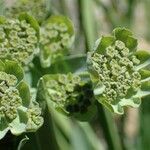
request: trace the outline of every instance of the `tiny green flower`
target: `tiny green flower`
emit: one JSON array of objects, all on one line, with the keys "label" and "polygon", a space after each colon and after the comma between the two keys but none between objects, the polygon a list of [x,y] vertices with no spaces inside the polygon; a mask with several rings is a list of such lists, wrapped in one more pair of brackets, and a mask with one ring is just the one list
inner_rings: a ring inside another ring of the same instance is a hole
[{"label": "tiny green flower", "polygon": [[29,119],[28,120],[27,124],[26,129],[28,132],[33,132],[37,130],[39,128],[40,128],[43,123],[43,118],[41,116],[41,109],[38,104],[37,102],[32,102],[32,103],[27,111],[27,115]]},{"label": "tiny green flower", "polygon": [[68,52],[71,47],[74,40],[74,31],[72,23],[69,19],[63,16],[52,16],[44,23],[43,23],[41,31],[40,49],[40,57],[41,63],[43,67],[49,67],[51,63],[53,63],[56,59],[58,57],[64,54],[68,53]]},{"label": "tiny green flower", "polygon": [[146,68],[150,63],[150,53],[142,51],[137,51],[137,39],[133,38],[132,32],[124,28],[116,28],[113,32],[113,36],[103,36],[97,41],[93,52],[89,52],[87,60],[89,72],[92,80],[94,84],[95,89],[94,91],[96,99],[105,106],[112,111],[119,114],[123,114],[124,110],[123,109],[124,106],[128,106],[137,107],[140,105],[140,99],[144,96],[150,94],[150,90],[148,90],[149,86],[145,91],[142,87],[147,83],[145,82],[150,82],[150,73],[148,77],[144,77],[143,69],[149,72],[148,68]]}]

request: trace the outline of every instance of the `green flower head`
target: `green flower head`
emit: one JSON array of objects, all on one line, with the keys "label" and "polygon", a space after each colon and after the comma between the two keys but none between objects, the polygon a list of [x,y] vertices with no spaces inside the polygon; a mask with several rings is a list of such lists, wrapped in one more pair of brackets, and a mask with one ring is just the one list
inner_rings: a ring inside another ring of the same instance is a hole
[{"label": "green flower head", "polygon": [[27,12],[31,15],[35,17],[38,21],[40,23],[46,19],[50,12],[49,10],[50,6],[51,5],[46,5],[49,3],[45,1],[47,0],[18,0],[20,1],[15,1],[11,6],[7,7],[5,11],[6,13],[5,15],[10,18],[15,16],[15,18],[16,16],[17,18],[21,11],[22,12]]},{"label": "green flower head", "polygon": [[[6,60],[4,61],[0,61],[0,139],[2,139],[9,130],[10,130],[12,134],[16,135],[20,135],[21,133],[31,131],[35,131],[42,125],[43,121],[42,117],[40,116],[41,114],[41,109],[37,106],[39,105],[33,106],[33,102],[31,100],[30,92],[27,84],[22,80],[23,78],[23,71],[21,67],[17,63],[13,61]],[[28,125],[32,123],[29,122],[34,122],[35,125]]]},{"label": "green flower head", "polygon": [[56,110],[68,116],[72,116],[80,120],[80,121],[84,121],[90,119],[95,115],[96,109],[94,103],[94,97],[92,88],[92,84],[82,79],[79,75],[75,75],[71,73],[68,74],[46,75],[43,77],[41,79],[39,83],[39,92],[42,96],[41,95],[41,99],[45,99],[48,105],[53,105]]},{"label": "green flower head", "polygon": [[68,53],[69,47],[70,49],[74,40],[74,31],[72,23],[69,19],[63,16],[51,16],[43,25],[41,31],[41,38],[40,42],[41,48],[40,47],[41,51],[40,57],[42,66],[44,67],[48,67],[54,62],[56,58],[64,54]]},{"label": "green flower head", "polygon": [[35,20],[30,16],[26,14],[22,14],[18,19],[14,19],[0,18],[0,59],[7,59],[14,60],[22,64],[23,65],[28,64],[32,59],[36,51],[38,40],[38,26]]},{"label": "green flower head", "polygon": [[150,63],[150,53],[142,51],[137,51],[137,39],[133,38],[132,32],[124,28],[116,28],[113,32],[113,36],[103,36],[98,40],[96,42],[95,47],[93,52],[89,52],[87,60],[89,72],[95,88],[94,93],[97,100],[109,109],[114,112],[119,114],[123,114],[124,110],[123,109],[124,106],[128,106],[137,107],[140,105],[142,97],[150,94],[150,72],[147,67]]}]

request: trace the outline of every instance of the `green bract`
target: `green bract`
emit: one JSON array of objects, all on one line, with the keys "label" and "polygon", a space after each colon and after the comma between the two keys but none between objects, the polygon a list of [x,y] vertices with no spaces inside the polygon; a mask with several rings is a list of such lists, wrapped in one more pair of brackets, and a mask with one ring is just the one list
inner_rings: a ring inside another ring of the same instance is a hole
[{"label": "green bract", "polygon": [[42,66],[44,67],[48,67],[54,62],[57,57],[62,55],[68,53],[69,47],[70,49],[74,40],[74,31],[72,23],[69,19],[63,16],[51,16],[43,25],[41,31],[41,38],[40,42],[41,46],[41,52],[40,57]]},{"label": "green bract", "polygon": [[0,59],[7,59],[14,60],[24,65],[30,62],[32,59],[35,53],[37,47],[39,31],[37,22],[30,16],[26,14],[21,14],[19,17],[19,19],[9,19],[2,17],[0,19]]},{"label": "green bract", "polygon": [[150,63],[150,53],[142,51],[137,51],[137,39],[133,38],[132,32],[124,28],[116,28],[113,32],[113,36],[103,36],[98,40],[96,42],[95,47],[93,52],[89,52],[87,60],[89,70],[92,80],[94,84],[94,93],[97,100],[112,111],[119,114],[124,114],[123,106],[128,106],[137,107],[140,105],[142,97],[150,94],[150,71],[146,68]]},{"label": "green bract", "polygon": [[9,130],[10,130],[12,134],[17,135],[18,135],[24,132],[35,131],[43,124],[43,118],[39,115],[41,115],[41,110],[36,102],[32,102],[31,99],[30,92],[27,84],[22,80],[23,78],[23,71],[21,67],[15,62],[13,61],[6,60],[4,61],[0,61],[0,139],[2,139]]},{"label": "green bract", "polygon": [[44,20],[46,19],[49,14],[49,7],[51,6],[47,5],[48,3],[48,2],[46,3],[47,0],[20,0],[16,0],[12,5],[12,6],[6,8],[6,16],[11,18],[12,17],[17,17],[20,13],[21,12],[27,12],[31,15],[35,17],[38,21],[40,23]]},{"label": "green bract", "polygon": [[66,75],[64,74],[46,75],[40,79],[38,90],[39,95],[38,98],[46,100],[47,104],[51,106],[52,105],[58,111],[68,116],[72,116],[82,121],[84,121],[90,119],[95,115],[96,111],[96,109],[94,103],[94,97],[91,83],[87,82],[88,81],[81,79],[80,75],[75,75],[70,73]]}]

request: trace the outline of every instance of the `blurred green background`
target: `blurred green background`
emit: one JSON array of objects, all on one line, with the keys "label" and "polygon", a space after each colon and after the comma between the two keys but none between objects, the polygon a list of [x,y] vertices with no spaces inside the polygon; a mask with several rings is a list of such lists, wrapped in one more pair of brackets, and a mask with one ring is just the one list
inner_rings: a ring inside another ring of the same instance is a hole
[{"label": "blurred green background", "polygon": [[[45,118],[44,126],[36,133],[27,135],[29,139],[22,149],[25,150],[86,150],[150,150],[150,96],[142,99],[142,106],[138,109],[128,108],[124,115],[120,116],[112,114],[103,108],[100,104],[97,116],[91,122],[79,122],[73,119],[64,117],[56,112],[51,108],[48,108]],[[132,30],[139,40],[138,48],[140,49],[149,50],[150,46],[150,0],[45,0],[49,10],[49,15],[55,14],[68,16],[73,21],[76,37],[74,46],[71,51],[72,56],[78,56],[73,59],[59,62],[50,67],[49,73],[55,73],[59,72],[64,73],[69,72],[74,72],[85,66],[85,59],[84,55],[89,51],[92,50],[94,43],[102,34],[109,34],[116,27],[126,27]],[[0,14],[5,14],[4,5],[11,8],[14,4],[14,0],[0,0]],[[39,0],[33,0],[35,9]],[[44,12],[46,8],[42,8],[39,10]],[[24,135],[20,136],[24,138]]]}]

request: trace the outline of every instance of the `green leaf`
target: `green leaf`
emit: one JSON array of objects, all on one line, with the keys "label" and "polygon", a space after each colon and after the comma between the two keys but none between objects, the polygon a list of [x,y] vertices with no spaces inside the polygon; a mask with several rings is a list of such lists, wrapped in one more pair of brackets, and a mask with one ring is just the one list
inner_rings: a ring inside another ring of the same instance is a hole
[{"label": "green leaf", "polygon": [[8,60],[5,60],[4,65],[5,63],[5,69],[6,73],[11,74],[17,77],[18,81],[18,83],[23,79],[24,75],[24,73],[22,68],[17,62]]},{"label": "green leaf", "polygon": [[133,38],[135,37],[129,36],[128,36],[125,43],[127,47],[131,50],[136,50],[138,44],[137,39]]},{"label": "green leaf", "polygon": [[141,64],[144,63],[144,62],[149,60],[150,58],[150,52],[144,50],[140,50],[135,53],[135,54],[138,59],[139,59]]},{"label": "green leaf", "polygon": [[102,54],[105,53],[106,48],[111,45],[112,45],[115,40],[113,36],[103,36],[98,40],[97,40],[95,44],[96,46],[94,48],[95,52]]},{"label": "green leaf", "polygon": [[40,32],[39,25],[35,18],[34,18],[27,13],[21,13],[18,18],[19,18],[20,21],[25,20],[27,21],[27,24],[28,22],[31,26],[32,27],[36,30],[36,33],[39,40],[40,36]]},{"label": "green leaf", "polygon": [[19,91],[20,96],[22,99],[23,106],[28,107],[29,107],[31,99],[29,87],[24,81],[21,81],[17,86],[17,88]]},{"label": "green leaf", "polygon": [[1,117],[0,120],[0,139],[1,139],[5,136],[9,129],[8,124],[5,118]]},{"label": "green leaf", "polygon": [[116,39],[120,40],[124,42],[126,42],[126,38],[127,40],[128,36],[132,36],[133,35],[131,31],[125,28],[123,28],[117,27],[119,28],[115,28],[113,31],[113,33],[116,38]]},{"label": "green leaf", "polygon": [[17,135],[19,135],[23,133],[24,132],[26,132],[26,126],[28,119],[27,113],[25,112],[27,112],[27,108],[25,108],[22,106],[17,110],[18,112],[18,114],[16,118],[10,123],[9,122],[9,127],[12,134]]},{"label": "green leaf", "polygon": [[122,40],[120,39],[125,40],[128,36],[132,36],[132,32],[129,30],[125,28],[118,27],[114,29],[113,32],[116,38]]},{"label": "green leaf", "polygon": [[18,114],[20,122],[21,123],[27,124],[28,120],[28,116],[26,112],[27,112],[27,109],[23,107],[21,107],[17,110],[18,112]]},{"label": "green leaf", "polygon": [[119,114],[124,114],[124,107],[127,106],[134,107],[136,108],[140,106],[141,102],[141,97],[147,93],[139,91],[138,93],[133,95],[133,93],[129,96],[131,97],[126,97],[118,100],[118,102],[116,99],[116,102],[110,103],[109,103],[107,99],[100,95],[96,95],[95,97],[98,101],[100,103],[104,105],[109,111]]},{"label": "green leaf", "polygon": [[141,78],[142,80],[150,77],[150,71],[148,70],[142,69],[138,72],[140,72]]},{"label": "green leaf", "polygon": [[150,95],[150,78],[149,76],[149,81],[146,81],[142,83],[141,88],[142,91],[148,91]]},{"label": "green leaf", "polygon": [[9,125],[10,130],[12,134],[17,135],[19,135],[23,133],[24,132],[26,132],[26,124],[20,121],[20,117],[18,115]]},{"label": "green leaf", "polygon": [[125,28],[121,28],[119,27],[115,29],[114,28],[113,33],[117,40],[119,40],[125,43],[126,46],[131,50],[136,50],[137,44],[137,39],[136,39],[133,37],[131,36],[133,35],[131,31]]},{"label": "green leaf", "polygon": [[[95,96],[95,97],[98,101],[100,103],[106,107],[109,111],[114,112],[113,107],[108,103],[104,97],[100,96]],[[122,114],[124,112],[120,111],[119,114]]]},{"label": "green leaf", "polygon": [[140,64],[136,67],[137,70],[144,69],[148,69],[149,71],[149,67],[148,67],[150,64],[150,52],[146,51],[140,51],[142,50],[138,51],[135,53],[135,56],[140,60]]},{"label": "green leaf", "polygon": [[150,52],[149,52],[145,50],[140,50],[135,53],[135,54],[138,59],[140,59],[141,63],[142,63],[150,59]]}]

